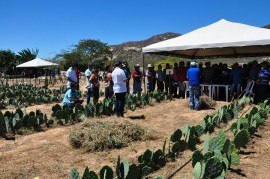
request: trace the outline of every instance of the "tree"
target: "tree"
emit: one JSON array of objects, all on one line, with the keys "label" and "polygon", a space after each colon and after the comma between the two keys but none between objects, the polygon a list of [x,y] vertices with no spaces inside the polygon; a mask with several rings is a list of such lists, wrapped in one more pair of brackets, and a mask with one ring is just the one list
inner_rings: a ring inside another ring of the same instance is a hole
[{"label": "tree", "polygon": [[0,67],[2,70],[0,71],[7,73],[11,73],[16,66],[16,54],[10,50],[0,50]]},{"label": "tree", "polygon": [[28,61],[32,60],[36,58],[39,52],[39,50],[38,49],[34,50],[33,49],[31,50],[27,48],[28,49],[25,49],[20,52],[18,52],[19,55],[17,57],[16,65],[18,65]]},{"label": "tree", "polygon": [[97,40],[87,39],[89,40],[80,40],[78,44],[73,46],[73,49],[72,49],[68,51],[64,51],[56,56],[56,59],[60,59],[64,61],[61,62],[61,67],[65,68],[66,69],[71,66],[72,62],[76,62],[79,64],[79,68],[81,68],[81,70],[84,70],[89,62],[93,63],[95,66],[95,68],[101,69],[108,61],[108,60],[112,59],[112,52],[111,47],[104,43]]}]

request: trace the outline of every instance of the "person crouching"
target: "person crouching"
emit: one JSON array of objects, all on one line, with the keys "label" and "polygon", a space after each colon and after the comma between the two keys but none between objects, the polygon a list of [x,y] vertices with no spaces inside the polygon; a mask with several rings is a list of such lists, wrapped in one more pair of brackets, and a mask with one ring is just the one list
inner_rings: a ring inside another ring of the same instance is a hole
[{"label": "person crouching", "polygon": [[78,102],[78,104],[82,104],[84,100],[80,100],[78,97],[77,86],[77,84],[71,84],[71,88],[65,93],[63,100],[63,105],[69,108],[73,108]]}]

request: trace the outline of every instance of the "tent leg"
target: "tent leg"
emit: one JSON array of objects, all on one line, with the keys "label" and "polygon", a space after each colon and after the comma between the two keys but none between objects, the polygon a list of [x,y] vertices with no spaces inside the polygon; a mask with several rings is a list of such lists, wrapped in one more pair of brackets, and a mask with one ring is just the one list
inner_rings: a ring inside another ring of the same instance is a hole
[{"label": "tent leg", "polygon": [[143,59],[142,57],[143,61],[143,72],[142,70],[143,78],[144,91],[146,94],[146,90],[145,77],[145,71],[144,73],[145,69],[145,65],[144,54],[143,55]]}]

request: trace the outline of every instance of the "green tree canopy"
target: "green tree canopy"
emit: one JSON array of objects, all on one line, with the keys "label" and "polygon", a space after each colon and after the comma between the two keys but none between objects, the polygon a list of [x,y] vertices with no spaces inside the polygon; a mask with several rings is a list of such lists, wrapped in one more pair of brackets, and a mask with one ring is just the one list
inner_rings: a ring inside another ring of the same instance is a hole
[{"label": "green tree canopy", "polygon": [[61,65],[62,68],[66,69],[70,67],[72,63],[76,62],[79,64],[79,68],[81,68],[81,70],[84,70],[90,62],[94,64],[99,69],[103,67],[108,61],[108,60],[112,59],[112,54],[111,47],[106,44],[108,43],[104,43],[98,40],[95,40],[90,39],[86,40],[82,40],[76,45],[74,45],[72,49],[67,51],[64,51],[56,56],[56,59],[60,59],[62,60]]}]

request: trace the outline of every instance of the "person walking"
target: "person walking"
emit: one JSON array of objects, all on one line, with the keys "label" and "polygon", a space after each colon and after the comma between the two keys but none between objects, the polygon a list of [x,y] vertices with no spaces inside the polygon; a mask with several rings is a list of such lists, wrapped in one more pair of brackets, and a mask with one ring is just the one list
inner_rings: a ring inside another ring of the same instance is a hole
[{"label": "person walking", "polygon": [[87,92],[87,96],[86,96],[87,98],[86,103],[89,104],[90,102],[90,98],[92,95],[91,87],[90,82],[90,78],[92,74],[93,65],[90,63],[89,62],[87,70],[85,72],[85,77]]},{"label": "person walking", "polygon": [[113,72],[112,73],[112,80],[114,85],[113,88],[116,98],[115,106],[115,110],[117,117],[124,117],[124,113],[125,97],[127,91],[127,87],[126,84],[128,80],[124,71],[122,68],[122,64],[120,61],[116,61],[115,66],[115,68]]},{"label": "person walking", "polygon": [[68,81],[67,84],[67,89],[70,89],[71,88],[71,84],[75,84],[78,85],[78,81],[77,79],[76,72],[78,68],[78,64],[76,63],[72,64],[72,67],[69,68],[66,73],[67,81]]},{"label": "person walking", "polygon": [[[190,64],[190,67],[187,72],[187,78],[189,82],[189,90],[190,104],[190,108],[194,110],[199,110],[200,106],[199,95],[200,97],[200,77],[201,73],[199,68],[197,67],[197,63],[194,61],[193,60]],[[194,98],[195,96],[195,100],[194,102]]]}]

